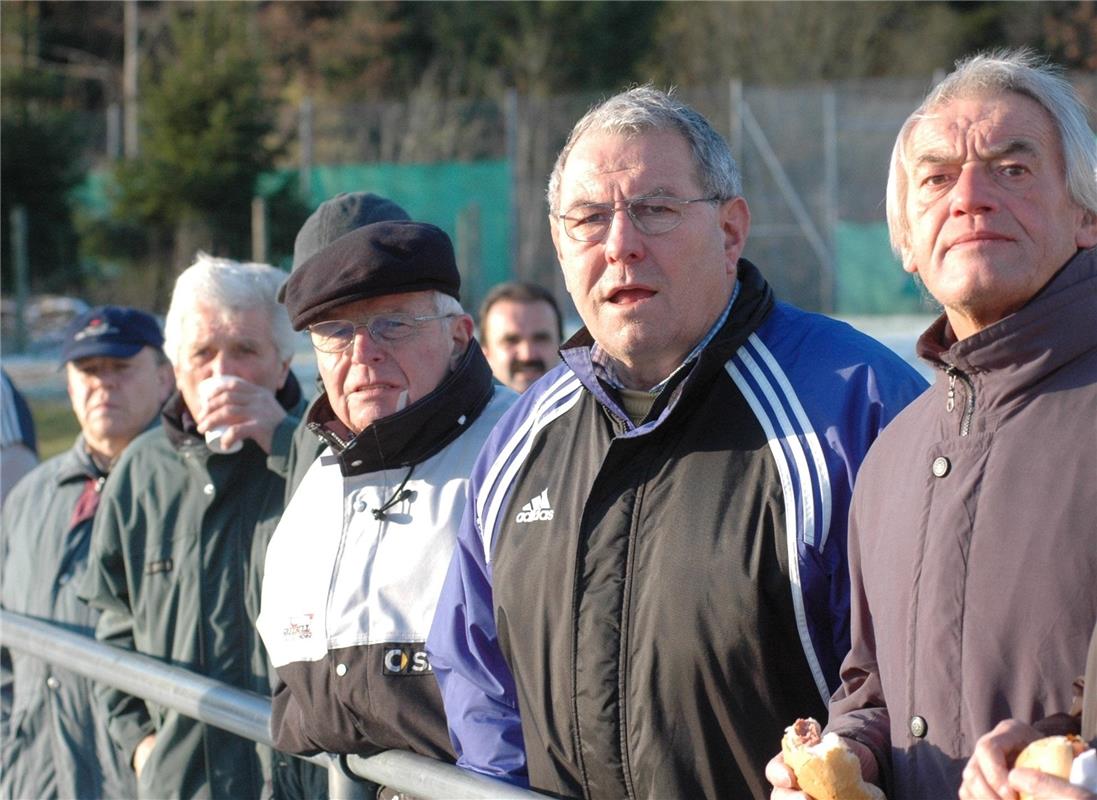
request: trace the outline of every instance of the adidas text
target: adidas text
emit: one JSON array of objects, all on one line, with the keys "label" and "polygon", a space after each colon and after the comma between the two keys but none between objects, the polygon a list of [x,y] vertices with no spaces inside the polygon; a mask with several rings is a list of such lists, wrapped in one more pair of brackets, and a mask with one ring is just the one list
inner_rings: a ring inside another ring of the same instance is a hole
[{"label": "adidas text", "polygon": [[524,505],[515,518],[515,523],[525,523],[537,521],[552,521],[554,514],[547,496],[547,487],[542,493]]}]

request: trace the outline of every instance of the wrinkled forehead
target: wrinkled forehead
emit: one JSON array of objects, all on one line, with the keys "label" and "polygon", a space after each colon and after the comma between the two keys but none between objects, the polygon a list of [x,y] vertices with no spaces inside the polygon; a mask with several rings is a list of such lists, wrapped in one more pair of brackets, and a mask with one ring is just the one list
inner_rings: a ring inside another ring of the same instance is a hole
[{"label": "wrinkled forehead", "polygon": [[273,320],[267,307],[263,305],[227,308],[219,305],[198,302],[194,304],[182,318],[182,335],[185,340],[193,340],[215,335],[235,335],[248,334],[270,338],[273,330]]},{"label": "wrinkled forehead", "polygon": [[563,209],[582,203],[600,203],[614,200],[606,192],[618,188],[628,196],[658,194],[683,195],[696,190],[697,182],[692,152],[685,137],[677,129],[653,128],[635,132],[623,132],[595,129],[587,131],[578,139],[570,152],[561,176],[560,199]]},{"label": "wrinkled forehead", "polygon": [[1009,91],[972,91],[942,100],[912,118],[906,135],[905,156],[909,168],[915,168],[920,162],[973,157],[992,157],[1000,153],[1028,151],[1037,155],[1062,160],[1062,147],[1058,131],[1050,114],[1042,104],[1025,94]]},{"label": "wrinkled forehead", "polygon": [[547,302],[539,299],[527,300],[519,300],[504,298],[495,302],[488,311],[485,322],[509,329],[525,325],[533,327],[555,327],[555,313],[551,305]]},{"label": "wrinkled forehead", "polygon": [[130,357],[114,356],[89,356],[68,361],[64,364],[70,371],[79,372],[87,372],[108,369],[117,369],[128,365],[136,361],[144,350],[152,350],[146,346]]}]

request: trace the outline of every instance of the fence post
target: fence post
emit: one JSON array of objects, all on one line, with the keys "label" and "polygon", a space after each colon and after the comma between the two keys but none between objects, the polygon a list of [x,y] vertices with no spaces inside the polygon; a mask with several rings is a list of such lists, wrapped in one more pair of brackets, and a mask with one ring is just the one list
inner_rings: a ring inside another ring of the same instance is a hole
[{"label": "fence post", "polygon": [[508,163],[510,178],[508,247],[511,274],[516,276],[525,265],[521,264],[518,244],[521,233],[521,216],[519,207],[521,194],[519,158],[519,127],[520,123],[518,91],[512,88],[506,91],[504,109],[506,159]]},{"label": "fence post", "polygon": [[314,151],[313,135],[314,113],[312,100],[311,96],[305,96],[302,100],[299,108],[298,131],[299,161],[299,193],[306,203],[311,203],[311,182]]},{"label": "fence post", "polygon": [[10,217],[10,230],[14,268],[16,311],[16,320],[14,336],[16,353],[24,353],[27,345],[26,308],[28,300],[28,286],[29,264],[27,244],[27,214],[25,206],[17,205],[12,209]]},{"label": "fence post", "polygon": [[123,111],[124,116],[123,131],[123,149],[126,160],[136,158],[139,154],[139,61],[140,57],[139,44],[139,12],[137,0],[126,0],[124,7]]},{"label": "fence post", "polygon": [[729,129],[730,147],[733,157],[742,175],[743,159],[744,136],[742,112],[742,106],[744,97],[743,84],[739,78],[732,78],[729,82]]},{"label": "fence post", "polygon": [[258,196],[252,198],[251,207],[251,249],[252,261],[258,263],[267,263],[268,247],[267,220],[267,208],[265,198]]},{"label": "fence post", "polygon": [[825,228],[829,244],[830,270],[820,270],[820,306],[822,311],[833,314],[837,311],[838,283],[837,235],[839,215],[839,175],[836,94],[832,83],[822,94],[824,165]]}]

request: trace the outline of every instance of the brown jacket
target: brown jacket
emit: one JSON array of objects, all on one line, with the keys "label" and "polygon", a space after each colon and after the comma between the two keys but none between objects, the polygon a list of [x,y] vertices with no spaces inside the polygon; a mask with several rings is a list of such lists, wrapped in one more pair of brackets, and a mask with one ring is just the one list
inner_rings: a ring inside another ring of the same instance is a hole
[{"label": "brown jacket", "polygon": [[919,354],[940,370],[936,384],[898,416],[872,447],[859,476],[852,505],[849,547],[852,578],[852,648],[842,667],[843,684],[831,702],[829,729],[865,743],[877,754],[892,800],[954,797],[977,738],[1006,717],[1032,721],[1070,710],[1072,683],[1084,661],[1097,612],[1097,306],[1097,251],[1080,252],[1024,308],[969,338],[946,347],[943,317],[919,341]]}]

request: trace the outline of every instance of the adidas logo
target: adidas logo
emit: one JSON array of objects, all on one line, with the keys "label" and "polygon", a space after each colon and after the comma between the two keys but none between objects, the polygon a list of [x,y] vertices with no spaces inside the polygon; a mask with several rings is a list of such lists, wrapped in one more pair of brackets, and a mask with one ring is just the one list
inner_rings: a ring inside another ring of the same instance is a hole
[{"label": "adidas logo", "polygon": [[547,496],[547,487],[541,494],[535,497],[529,502],[525,504],[515,518],[515,523],[524,523],[536,521],[552,521],[554,514]]}]

